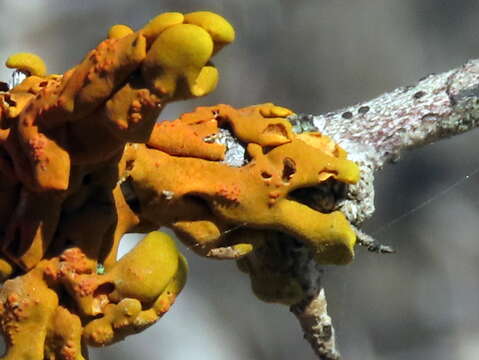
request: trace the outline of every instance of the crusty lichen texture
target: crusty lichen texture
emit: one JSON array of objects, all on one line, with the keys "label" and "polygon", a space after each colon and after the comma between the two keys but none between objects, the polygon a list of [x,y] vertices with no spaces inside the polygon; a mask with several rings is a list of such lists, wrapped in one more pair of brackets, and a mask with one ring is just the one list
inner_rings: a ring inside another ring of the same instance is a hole
[{"label": "crusty lichen texture", "polygon": [[[7,66],[25,74],[26,79],[0,94],[0,276],[4,283],[0,291],[0,326],[7,343],[7,351],[2,359],[28,360],[57,359],[87,359],[87,345],[102,346],[116,342],[153,324],[169,309],[186,282],[187,264],[170,237],[155,230],[167,226],[196,253],[213,258],[238,260],[241,269],[250,274],[254,291],[261,299],[289,304],[302,300],[302,287],[288,271],[287,259],[281,251],[281,238],[307,245],[317,262],[323,264],[345,264],[353,260],[355,235],[344,215],[335,209],[335,204],[347,185],[359,181],[358,168],[332,140],[319,133],[295,134],[287,117],[293,113],[289,110],[269,103],[238,109],[225,105],[200,108],[173,121],[155,122],[160,112],[168,102],[206,95],[216,88],[219,73],[209,59],[235,38],[234,29],[225,19],[214,13],[202,11],[188,14],[163,13],[136,31],[125,25],[115,25],[108,32],[107,37],[78,64],[62,75],[48,75],[44,62],[37,55],[26,53],[13,54],[7,61]],[[132,251],[118,260],[118,244],[125,233],[149,233]]]}]

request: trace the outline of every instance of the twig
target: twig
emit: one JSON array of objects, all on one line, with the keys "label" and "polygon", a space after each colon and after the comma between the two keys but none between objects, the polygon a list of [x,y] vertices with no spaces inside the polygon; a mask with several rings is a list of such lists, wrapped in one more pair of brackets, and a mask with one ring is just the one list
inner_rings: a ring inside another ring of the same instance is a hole
[{"label": "twig", "polygon": [[309,248],[303,245],[299,246],[291,242],[285,244],[289,249],[288,256],[292,261],[292,275],[299,281],[305,293],[305,297],[299,303],[295,304],[290,307],[291,312],[296,316],[304,332],[304,337],[310,344],[318,359],[323,360],[339,360],[341,357],[336,347],[335,336],[335,331],[333,326],[331,317],[327,314],[327,302],[324,289],[321,284],[321,278],[323,271],[313,257]]},{"label": "twig", "polygon": [[341,357],[336,347],[334,329],[331,318],[327,312],[327,303],[324,289],[320,288],[315,296],[311,296],[302,301],[302,302],[291,307],[291,311],[295,314],[299,321],[304,332],[304,337],[311,345],[319,360],[339,360]]},{"label": "twig", "polygon": [[353,226],[353,228],[356,234],[357,240],[357,244],[361,246],[366,247],[370,252],[382,254],[386,254],[395,253],[395,250],[391,246],[385,245],[380,243],[370,235],[367,234],[358,229],[357,227]]}]

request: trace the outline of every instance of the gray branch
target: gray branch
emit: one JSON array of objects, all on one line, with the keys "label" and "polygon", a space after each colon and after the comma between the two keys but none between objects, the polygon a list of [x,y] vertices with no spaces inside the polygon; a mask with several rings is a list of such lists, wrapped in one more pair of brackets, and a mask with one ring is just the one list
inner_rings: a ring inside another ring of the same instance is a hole
[{"label": "gray branch", "polygon": [[[399,161],[401,151],[423,146],[439,140],[471,130],[479,125],[479,60],[472,60],[459,68],[440,74],[432,74],[422,79],[416,85],[402,87],[371,100],[333,112],[322,115],[295,115],[289,118],[296,132],[318,131],[329,136],[347,151],[349,158],[357,163],[361,170],[361,179],[357,184],[349,186],[347,198],[338,205],[353,225],[358,237],[358,243],[375,252],[393,252],[389,247],[381,245],[370,236],[360,231],[357,227],[374,213],[374,173],[382,168],[386,163]],[[323,288],[318,285],[315,293],[290,309],[297,316],[307,339],[320,360],[340,359],[334,343],[334,330],[326,308],[327,304]],[[303,276],[316,278],[316,274],[306,271]]]},{"label": "gray branch", "polygon": [[402,150],[420,146],[473,129],[478,125],[479,115],[479,60],[472,60],[461,67],[441,74],[432,74],[420,80],[416,85],[402,87],[371,100],[333,112],[308,118],[313,128],[330,136],[351,154],[353,160],[358,159],[371,162],[374,170],[378,170],[387,162],[397,160]]},{"label": "gray branch", "polygon": [[[432,74],[422,79],[416,85],[402,87],[371,100],[323,115],[294,115],[289,118],[295,132],[318,131],[329,136],[348,152],[348,157],[360,166],[361,176],[359,183],[349,186],[346,198],[337,204],[337,208],[345,214],[355,230],[359,244],[376,253],[392,253],[392,248],[380,244],[370,236],[359,230],[359,225],[374,214],[374,174],[387,163],[399,161],[401,151],[423,146],[439,140],[471,130],[479,125],[479,60],[472,60],[459,68],[440,74]],[[322,360],[338,360],[340,356],[335,344],[334,328],[327,312],[327,303],[324,290],[321,285],[321,273],[305,246],[297,249],[293,246],[292,259],[296,267],[294,275],[303,285],[306,295],[303,301],[291,307],[291,311],[296,315],[303,329],[305,338],[309,341],[318,358]],[[228,150],[225,163],[231,166],[241,166],[245,164],[244,149],[238,140],[228,132],[224,132],[210,140],[225,144]]]},{"label": "gray branch", "polygon": [[348,199],[340,203],[340,210],[344,212],[352,224],[359,225],[374,214],[374,173],[382,168],[386,163],[398,161],[401,151],[418,147],[474,129],[479,123],[479,60],[472,60],[459,68],[440,74],[432,74],[422,79],[415,85],[402,87],[371,100],[322,115],[295,115],[290,118],[297,132],[308,131],[318,131],[329,136],[348,151],[349,157],[361,167],[361,181],[349,188]]}]

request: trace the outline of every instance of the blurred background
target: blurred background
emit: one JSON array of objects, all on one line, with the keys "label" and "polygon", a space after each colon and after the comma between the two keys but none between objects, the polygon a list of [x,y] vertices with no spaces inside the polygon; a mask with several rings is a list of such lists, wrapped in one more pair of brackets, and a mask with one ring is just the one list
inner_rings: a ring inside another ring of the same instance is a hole
[{"label": "blurred background", "polygon": [[[162,115],[162,119],[171,119],[200,105],[223,103],[239,106],[271,101],[299,112],[318,114],[371,98],[399,86],[411,84],[424,75],[448,70],[479,56],[479,1],[413,0],[254,0],[91,0],[87,1],[29,0],[0,0],[0,59],[20,50],[34,52],[44,57],[51,73],[61,73],[76,63],[103,38],[111,25],[121,22],[137,28],[160,12],[210,10],[224,15],[237,29],[237,41],[221,52],[215,61],[221,73],[221,80],[216,93],[203,99],[170,105]],[[324,281],[343,359],[389,360],[416,359],[479,359],[479,186],[478,133],[473,132],[411,153],[405,153],[397,165],[387,167],[377,178],[377,214],[364,228],[376,238],[395,247],[398,254],[385,256],[373,255],[359,248],[354,265],[327,268]],[[111,347],[91,350],[92,360],[123,359],[206,359],[210,360],[315,359],[288,307],[262,303],[251,294],[248,277],[237,270],[234,263],[205,260],[184,249],[191,266],[189,282],[171,311],[157,324],[143,333]],[[0,79],[8,82],[11,71],[2,67]],[[125,239],[124,250],[133,245],[136,238]]]}]

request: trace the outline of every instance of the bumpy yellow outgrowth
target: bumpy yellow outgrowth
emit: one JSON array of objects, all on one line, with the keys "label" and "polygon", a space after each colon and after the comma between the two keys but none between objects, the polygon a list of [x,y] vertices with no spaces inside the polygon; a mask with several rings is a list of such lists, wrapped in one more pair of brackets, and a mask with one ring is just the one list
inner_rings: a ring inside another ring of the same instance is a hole
[{"label": "bumpy yellow outgrowth", "polygon": [[13,68],[23,72],[29,75],[41,76],[45,76],[47,72],[47,68],[44,62],[38,55],[31,53],[17,53],[10,56],[7,60],[5,64],[8,68]]},{"label": "bumpy yellow outgrowth", "polygon": [[[146,73],[153,71],[156,73],[158,68],[163,69],[161,75],[155,77],[154,87],[161,93],[172,94],[176,91],[177,80],[180,76],[185,78],[192,93],[196,95],[192,88],[194,87],[197,77],[211,56],[213,51],[213,42],[207,31],[198,26],[186,24],[182,24],[165,29],[152,45],[149,55],[145,60],[144,65],[144,69]],[[214,77],[209,81],[214,85],[207,85],[208,89],[215,87],[217,82],[217,75],[211,75]]]},{"label": "bumpy yellow outgrowth", "polygon": [[134,32],[131,28],[126,25],[120,24],[118,24],[111,27],[108,32],[108,38],[111,39],[116,39],[124,37]]},{"label": "bumpy yellow outgrowth", "polygon": [[83,334],[86,341],[92,346],[103,346],[121,340],[127,335],[136,333],[156,322],[164,313],[168,311],[185,284],[188,268],[185,258],[177,250],[173,240],[166,234],[157,231],[149,234],[129,253],[122,258],[108,273],[103,276],[105,282],[114,284],[114,291],[107,295],[111,302],[104,307],[104,316],[92,321],[86,326]]},{"label": "bumpy yellow outgrowth", "polygon": [[[185,79],[187,86],[187,94],[176,94],[181,97],[190,94],[194,96],[202,96],[212,91],[216,88],[218,80],[218,73],[216,68],[207,64],[211,56],[224,46],[234,40],[234,31],[231,25],[219,15],[208,12],[199,12],[185,15],[174,13],[163,14],[152,20],[142,31],[147,39],[156,38],[153,42],[143,65],[143,74],[146,79],[151,79],[152,85],[159,93],[168,96],[174,96],[177,91],[178,80]],[[179,91],[184,92],[184,88]]]},{"label": "bumpy yellow outgrowth", "polygon": [[[7,350],[3,360],[33,359],[59,359],[84,360],[82,353],[82,338],[91,345],[102,346],[118,341],[131,334],[137,333],[156,322],[172,305],[185,284],[188,268],[186,261],[176,248],[173,241],[168,235],[156,231],[148,235],[131,251],[120,260],[111,271],[104,275],[100,275],[95,272],[97,262],[90,259],[78,248],[69,248],[57,257],[42,261],[25,275],[6,281],[0,290],[0,327],[7,341]],[[71,296],[68,307],[62,306],[56,292],[61,288]]]},{"label": "bumpy yellow outgrowth", "polygon": [[169,13],[164,13],[157,16],[150,21],[143,29],[143,33],[147,39],[156,39],[157,36],[167,28],[176,25],[183,23],[184,19],[184,15],[180,13],[176,12],[167,12]]},{"label": "bumpy yellow outgrowth", "polygon": [[148,303],[155,300],[165,288],[178,270],[179,262],[179,254],[173,239],[165,233],[156,231],[147,235],[135,248],[116,263],[111,270],[104,276],[112,281],[115,286],[115,290],[109,296],[114,302],[118,302],[124,298],[135,298],[145,303]]},{"label": "bumpy yellow outgrowth", "polygon": [[217,14],[211,12],[205,11],[200,11],[191,13],[185,15],[184,20],[185,23],[198,25],[207,31],[210,35],[215,43],[215,47],[214,52],[215,53],[225,45],[230,43],[234,41],[235,35],[234,29],[229,22],[228,22],[222,17]]}]

